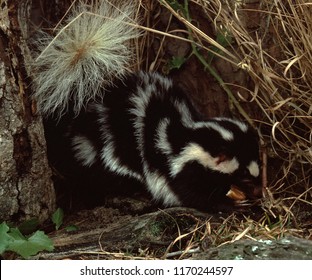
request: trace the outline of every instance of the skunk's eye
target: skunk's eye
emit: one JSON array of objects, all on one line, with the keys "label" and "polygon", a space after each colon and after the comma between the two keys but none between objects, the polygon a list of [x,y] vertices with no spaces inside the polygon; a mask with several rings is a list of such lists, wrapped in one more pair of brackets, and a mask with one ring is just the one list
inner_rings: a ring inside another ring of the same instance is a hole
[{"label": "skunk's eye", "polygon": [[223,162],[230,161],[234,158],[234,155],[226,149],[224,148],[220,150],[219,151],[216,156],[217,159],[218,157],[217,164],[219,164]]},{"label": "skunk's eye", "polygon": [[222,153],[217,156],[218,160],[217,159],[217,164],[219,164],[226,161],[230,160],[230,157],[224,153]]}]

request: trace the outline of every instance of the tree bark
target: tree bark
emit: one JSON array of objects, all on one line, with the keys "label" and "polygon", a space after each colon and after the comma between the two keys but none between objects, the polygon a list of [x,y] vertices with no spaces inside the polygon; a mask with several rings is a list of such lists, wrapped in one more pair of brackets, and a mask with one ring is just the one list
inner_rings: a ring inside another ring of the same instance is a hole
[{"label": "tree bark", "polygon": [[25,39],[29,37],[29,12],[33,1],[5,0],[1,2],[0,13],[0,220],[18,221],[35,217],[41,222],[49,217],[55,206],[55,195],[46,153],[46,146],[41,118],[35,116],[31,96],[31,83],[30,74],[31,56]]}]

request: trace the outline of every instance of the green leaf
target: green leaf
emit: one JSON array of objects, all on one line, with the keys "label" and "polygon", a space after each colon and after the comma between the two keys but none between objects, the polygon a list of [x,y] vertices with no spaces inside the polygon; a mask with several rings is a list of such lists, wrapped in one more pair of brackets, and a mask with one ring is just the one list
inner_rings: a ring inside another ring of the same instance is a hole
[{"label": "green leaf", "polygon": [[169,70],[177,69],[181,69],[179,68],[186,62],[186,58],[184,57],[176,57],[174,55],[169,63]]},{"label": "green leaf", "polygon": [[73,232],[78,230],[78,227],[74,225],[69,225],[71,226],[68,226],[64,229],[68,232]]},{"label": "green leaf", "polygon": [[24,241],[28,239],[22,234],[18,228],[10,228],[9,232],[8,233],[15,241],[18,240],[22,240]]},{"label": "green leaf", "polygon": [[4,222],[0,224],[0,254],[4,253],[9,245],[14,239],[9,235],[8,234],[9,228],[5,222]]},{"label": "green leaf", "polygon": [[23,238],[18,238],[18,235],[14,234],[17,238],[13,241],[15,242],[10,243],[7,249],[8,250],[15,252],[20,255],[24,258],[27,258],[33,255],[35,255],[39,252],[43,250],[45,250],[52,251],[54,248],[52,240],[43,232],[41,231],[37,231],[27,239]]},{"label": "green leaf", "polygon": [[[179,11],[183,13],[184,15],[185,13],[185,9],[183,5],[178,2],[178,0],[169,0],[167,1],[161,0],[161,2],[166,2],[169,4],[174,11],[179,12]],[[166,3],[162,3],[164,4]]]},{"label": "green leaf", "polygon": [[11,228],[4,222],[0,224],[0,255],[6,251],[12,251],[20,255],[24,258],[27,258],[38,253],[40,251],[45,250],[52,251],[54,248],[52,240],[42,231],[37,231],[28,238],[24,236],[18,228]]},{"label": "green leaf", "polygon": [[62,224],[63,222],[64,215],[64,211],[60,208],[59,208],[53,213],[52,217],[52,221],[55,225],[56,230],[58,230]]}]

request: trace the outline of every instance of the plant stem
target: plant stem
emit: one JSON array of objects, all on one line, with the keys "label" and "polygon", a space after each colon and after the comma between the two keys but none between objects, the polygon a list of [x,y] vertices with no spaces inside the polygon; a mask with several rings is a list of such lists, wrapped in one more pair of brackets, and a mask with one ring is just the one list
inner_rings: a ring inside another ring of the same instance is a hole
[{"label": "plant stem", "polygon": [[[198,60],[203,64],[205,70],[207,69],[209,72],[216,80],[225,92],[227,93],[228,97],[234,105],[239,112],[250,125],[255,128],[254,122],[253,121],[242,107],[230,89],[223,80],[222,78],[211,64],[209,64],[203,56],[198,50],[197,46],[192,35],[192,30],[189,25],[186,25],[187,30],[189,35],[188,36],[189,41],[191,42],[192,51],[192,55],[195,55]],[[182,11],[182,13],[185,18],[188,22],[191,22],[192,20],[190,16],[188,1],[190,0],[184,0],[184,8]],[[179,18],[179,16],[176,11],[172,10],[174,11],[174,15]]]}]

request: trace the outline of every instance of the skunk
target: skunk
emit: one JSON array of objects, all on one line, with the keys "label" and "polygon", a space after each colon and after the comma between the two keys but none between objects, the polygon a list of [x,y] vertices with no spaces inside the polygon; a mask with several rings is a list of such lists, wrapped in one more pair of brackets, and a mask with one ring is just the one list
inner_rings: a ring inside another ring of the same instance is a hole
[{"label": "skunk", "polygon": [[183,90],[174,84],[172,80],[157,73],[149,73],[141,71],[133,73],[127,70],[133,56],[129,41],[140,36],[134,20],[136,9],[130,2],[119,8],[113,7],[106,0],[92,6],[80,2],[55,37],[43,36],[38,45],[41,52],[35,61],[34,96],[39,112],[57,126],[63,126],[68,144],[64,149],[69,153],[83,172],[104,173],[108,172],[120,178],[128,178],[137,182],[147,190],[155,201],[165,206],[185,206],[205,210],[218,210],[224,207],[231,207],[239,201],[256,198],[255,186],[259,184],[260,166],[258,152],[258,139],[253,130],[243,122],[234,119],[219,117],[204,121],[200,119],[194,107]]}]

